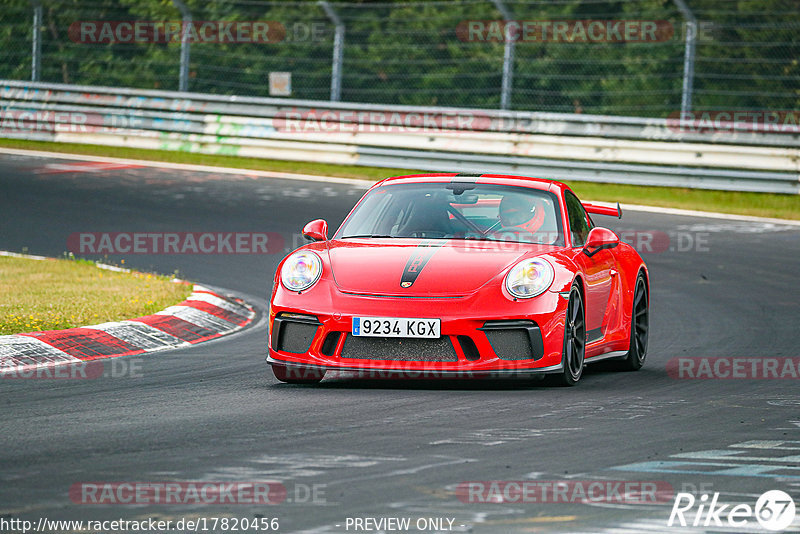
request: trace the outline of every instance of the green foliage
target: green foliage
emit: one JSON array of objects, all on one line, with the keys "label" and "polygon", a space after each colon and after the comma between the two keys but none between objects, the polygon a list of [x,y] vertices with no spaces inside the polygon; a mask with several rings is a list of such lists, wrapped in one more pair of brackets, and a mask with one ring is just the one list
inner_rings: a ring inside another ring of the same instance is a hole
[{"label": "green foliage", "polygon": [[[663,42],[517,42],[515,48],[512,105],[513,109],[664,117],[680,109],[683,70],[685,23],[673,0],[580,0],[568,1],[520,0],[506,2],[514,19],[524,21],[587,20],[661,20],[672,26],[674,33]],[[341,100],[356,102],[494,108],[499,106],[504,46],[503,42],[466,42],[457,32],[460,22],[498,20],[502,17],[490,1],[456,0],[451,2],[351,1],[331,1],[346,27]],[[797,0],[687,0],[700,23],[693,104],[695,109],[797,110],[800,106],[800,47],[796,36],[800,25]],[[316,1],[272,2],[253,0],[186,0],[195,21],[270,21],[286,29],[285,39],[268,43],[194,43],[191,48],[189,89],[193,91],[268,97],[268,76],[271,71],[291,71],[293,98],[326,100],[330,95],[334,26]],[[181,21],[180,13],[171,0],[55,0],[43,3],[42,50],[42,81],[162,89],[178,89],[180,42],[92,44],[70,39],[70,25],[82,21]],[[28,0],[6,0],[0,14],[0,78],[30,79],[32,6]]]}]

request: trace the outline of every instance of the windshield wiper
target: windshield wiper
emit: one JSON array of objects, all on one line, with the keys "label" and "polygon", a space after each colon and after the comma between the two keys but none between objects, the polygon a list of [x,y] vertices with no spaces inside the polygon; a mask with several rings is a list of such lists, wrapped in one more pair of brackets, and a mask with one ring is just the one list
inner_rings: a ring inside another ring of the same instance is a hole
[{"label": "windshield wiper", "polygon": [[468,236],[463,238],[464,240],[471,241],[495,241],[497,240],[488,236]]},{"label": "windshield wiper", "polygon": [[377,234],[355,234],[357,235],[352,235],[342,236],[342,239],[349,238],[391,238],[395,237],[391,235]]}]

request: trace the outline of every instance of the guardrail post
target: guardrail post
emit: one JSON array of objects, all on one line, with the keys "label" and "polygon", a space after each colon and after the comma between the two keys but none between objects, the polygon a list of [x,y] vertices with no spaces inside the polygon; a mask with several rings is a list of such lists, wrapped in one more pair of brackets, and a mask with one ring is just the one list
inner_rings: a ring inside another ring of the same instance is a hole
[{"label": "guardrail post", "polygon": [[501,14],[505,22],[504,33],[504,51],[502,77],[501,98],[501,109],[506,110],[510,108],[511,99],[513,76],[513,68],[516,36],[512,37],[508,31],[508,24],[513,18],[502,0],[491,0],[496,8]]},{"label": "guardrail post", "polygon": [[322,0],[318,3],[323,9],[335,27],[331,80],[331,88],[330,101],[340,101],[341,95],[342,65],[343,61],[345,30],[345,26],[343,22],[331,5],[326,0]]},{"label": "guardrail post", "polygon": [[33,14],[32,31],[32,53],[31,76],[31,80],[35,82],[40,80],[41,72],[41,30],[43,14],[43,9],[40,0],[30,0],[34,8]]},{"label": "guardrail post", "polygon": [[192,24],[192,16],[190,10],[182,0],[172,0],[174,5],[178,8],[182,16],[181,40],[180,61],[179,84],[179,91],[184,92],[188,91],[189,64],[190,60],[190,40],[189,42],[190,33],[187,28]]},{"label": "guardrail post", "polygon": [[678,8],[686,20],[685,45],[685,49],[683,69],[683,79],[681,109],[681,120],[683,120],[692,109],[692,99],[694,72],[695,54],[697,31],[697,20],[692,12],[684,0],[674,0]]}]

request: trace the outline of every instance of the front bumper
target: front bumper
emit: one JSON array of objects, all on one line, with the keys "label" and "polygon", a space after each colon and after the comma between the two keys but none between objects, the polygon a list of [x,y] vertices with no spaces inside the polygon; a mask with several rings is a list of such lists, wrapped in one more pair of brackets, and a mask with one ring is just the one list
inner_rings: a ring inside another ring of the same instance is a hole
[{"label": "front bumper", "polygon": [[[556,372],[560,370],[567,300],[550,291],[532,299],[513,301],[503,295],[499,288],[485,287],[471,295],[450,298],[394,297],[355,295],[339,291],[334,284],[322,283],[303,294],[292,293],[279,286],[274,293],[270,310],[269,364],[311,369],[394,372],[411,374],[466,377]],[[363,338],[350,335],[354,316],[439,318],[441,322],[441,340]]]},{"label": "front bumper", "polygon": [[537,367],[529,368],[517,367],[509,369],[480,370],[465,368],[455,370],[447,369],[436,369],[419,366],[400,369],[392,367],[354,367],[301,364],[279,360],[269,356],[265,360],[271,365],[279,365],[288,366],[302,370],[317,371],[334,371],[353,372],[364,378],[441,378],[484,379],[539,375],[561,372],[562,367],[561,363],[551,367]]}]

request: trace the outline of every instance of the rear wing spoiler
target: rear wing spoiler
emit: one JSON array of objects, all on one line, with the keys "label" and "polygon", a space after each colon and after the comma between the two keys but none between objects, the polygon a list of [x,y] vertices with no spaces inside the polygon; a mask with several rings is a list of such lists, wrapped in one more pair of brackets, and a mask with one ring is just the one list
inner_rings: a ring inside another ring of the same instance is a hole
[{"label": "rear wing spoiler", "polygon": [[581,203],[586,211],[591,214],[615,216],[621,219],[622,215],[622,211],[619,203],[617,203],[616,207],[603,206],[587,203]]}]

